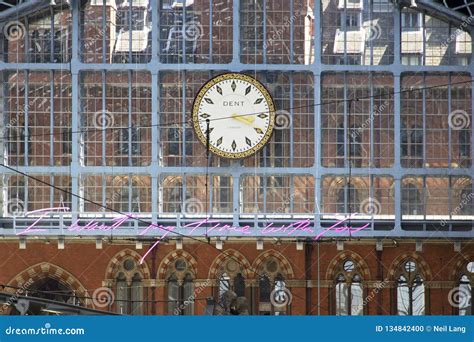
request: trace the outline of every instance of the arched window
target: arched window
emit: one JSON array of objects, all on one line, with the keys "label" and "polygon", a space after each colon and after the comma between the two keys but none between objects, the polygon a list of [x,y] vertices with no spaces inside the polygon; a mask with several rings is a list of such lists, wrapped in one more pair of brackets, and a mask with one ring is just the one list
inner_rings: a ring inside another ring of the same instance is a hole
[{"label": "arched window", "polygon": [[270,258],[263,264],[263,271],[259,279],[258,311],[260,315],[285,315],[289,310],[289,298],[288,296],[289,290],[287,290],[283,275],[278,261],[274,258]]},{"label": "arched window", "polygon": [[363,315],[363,294],[362,279],[357,265],[351,260],[349,259],[344,261],[337,273],[335,281],[335,309],[336,315]]},{"label": "arched window", "polygon": [[397,281],[397,311],[398,315],[425,315],[425,288],[422,274],[418,270],[418,266],[413,260],[409,260],[404,263],[399,271]]},{"label": "arched window", "polygon": [[233,259],[229,259],[221,266],[220,273],[218,291],[216,301],[219,302],[225,292],[230,290],[236,293],[237,297],[245,297],[245,280],[241,266],[237,261]]},{"label": "arched window", "polygon": [[188,263],[185,259],[181,258],[175,261],[168,271],[167,282],[168,315],[193,315],[194,311],[194,285],[193,281],[194,277],[189,269]]},{"label": "arched window", "polygon": [[79,299],[74,300],[74,292],[65,285],[57,280],[51,277],[47,277],[36,281],[35,283],[28,287],[28,289],[33,296],[46,299],[57,301],[65,303],[71,303],[79,305]]},{"label": "arched window", "polygon": [[473,315],[473,311],[472,306],[473,302],[474,276],[474,261],[470,261],[464,266],[459,279],[458,289],[454,291],[453,296],[457,296],[457,300],[454,304],[458,307],[459,311],[459,315]]},{"label": "arched window", "polygon": [[142,289],[142,276],[138,270],[137,265],[134,259],[129,258],[123,261],[119,268],[115,279],[116,287],[116,295],[115,299],[116,311],[121,314],[136,315],[143,314]]},{"label": "arched window", "polygon": [[403,185],[401,190],[402,194],[402,204],[401,202],[402,215],[424,215],[424,205],[422,196],[417,186],[411,183],[408,183]]},{"label": "arched window", "polygon": [[[111,203],[114,209],[125,213],[132,212],[140,212],[149,210],[147,200],[146,190],[147,186],[143,181],[136,177],[122,176],[116,176],[113,180],[113,187],[107,199],[107,203]],[[142,195],[144,199],[143,201]]]},{"label": "arched window", "polygon": [[[58,302],[70,304],[72,305],[83,306],[82,300],[79,295],[76,298],[76,293],[65,283],[61,282],[56,279],[46,275],[45,277],[37,280],[31,283],[27,282],[28,286],[17,290],[17,294],[25,296],[29,296],[51,300]],[[51,314],[47,307],[38,305],[31,305],[25,308],[26,312],[20,312],[17,306],[11,305],[10,315],[21,315],[25,314],[30,316],[37,315],[51,315]]]},{"label": "arched window", "polygon": [[241,297],[245,296],[245,279],[241,273],[239,273],[235,276],[234,281],[234,291],[237,295],[237,296]]},{"label": "arched window", "polygon": [[[261,303],[269,303],[270,299],[271,287],[269,278],[265,275],[260,276],[259,285],[259,299]],[[263,311],[265,310],[260,310]]]}]

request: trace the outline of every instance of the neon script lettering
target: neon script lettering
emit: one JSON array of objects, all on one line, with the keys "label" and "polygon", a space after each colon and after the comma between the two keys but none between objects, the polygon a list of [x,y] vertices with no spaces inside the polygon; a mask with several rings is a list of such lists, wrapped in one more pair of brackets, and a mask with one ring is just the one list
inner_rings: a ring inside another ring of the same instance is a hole
[{"label": "neon script lettering", "polygon": [[[179,235],[190,235],[199,233],[200,228],[207,235],[212,232],[217,232],[223,235],[231,234],[237,236],[273,236],[276,234],[290,236],[302,233],[316,240],[320,239],[330,231],[341,233],[348,232],[349,234],[356,233],[368,227],[371,223],[367,223],[359,227],[348,226],[346,222],[358,214],[354,214],[349,217],[339,220],[331,226],[326,228],[316,235],[312,227],[312,221],[308,219],[296,221],[288,224],[278,225],[273,222],[266,223],[264,227],[260,228],[254,228],[249,225],[236,227],[228,224],[224,224],[220,221],[206,218],[188,223],[179,228],[179,232],[175,231],[177,227],[153,223],[146,227],[141,229],[139,235],[142,236],[154,231],[164,232],[143,256],[140,262],[142,263],[148,254],[165,238],[172,233]],[[77,233],[94,231],[101,232],[118,230],[126,221],[137,218],[132,214],[124,214],[111,220],[112,224],[107,224],[94,219],[86,220],[82,219],[78,219],[73,222],[66,228],[68,231]],[[37,228],[38,224],[46,217],[50,214],[69,211],[69,207],[53,207],[27,212],[25,216],[34,215],[39,215],[32,224],[15,235],[24,235],[45,232],[47,229]]]}]

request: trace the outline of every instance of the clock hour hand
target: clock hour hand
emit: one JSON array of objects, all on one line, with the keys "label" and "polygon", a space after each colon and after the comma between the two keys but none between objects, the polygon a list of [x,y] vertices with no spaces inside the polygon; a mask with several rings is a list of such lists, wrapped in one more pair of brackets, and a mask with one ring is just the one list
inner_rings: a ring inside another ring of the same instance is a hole
[{"label": "clock hour hand", "polygon": [[230,116],[234,119],[241,122],[246,124],[248,125],[252,125],[252,124],[255,120],[255,118],[251,115],[246,116],[242,115],[239,115],[235,113],[234,113]]}]

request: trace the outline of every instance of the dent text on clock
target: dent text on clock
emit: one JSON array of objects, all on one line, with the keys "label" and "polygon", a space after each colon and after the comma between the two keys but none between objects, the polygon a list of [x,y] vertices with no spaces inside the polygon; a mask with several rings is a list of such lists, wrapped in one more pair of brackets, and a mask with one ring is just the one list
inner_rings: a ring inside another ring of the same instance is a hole
[{"label": "dent text on clock", "polygon": [[223,106],[242,106],[244,105],[244,101],[223,101]]}]

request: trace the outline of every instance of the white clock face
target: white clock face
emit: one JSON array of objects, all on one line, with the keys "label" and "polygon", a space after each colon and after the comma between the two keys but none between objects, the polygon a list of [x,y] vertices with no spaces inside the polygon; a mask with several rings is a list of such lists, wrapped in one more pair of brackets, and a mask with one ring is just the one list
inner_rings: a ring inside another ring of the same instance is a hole
[{"label": "white clock face", "polygon": [[234,73],[228,73],[213,78],[204,85],[196,97],[193,107],[193,125],[199,139],[206,147],[208,138],[207,129],[209,123],[209,150],[218,155],[227,158],[243,158],[253,154],[263,147],[269,139],[273,130],[275,118],[275,110],[271,96],[262,84],[253,78],[242,74]]}]

